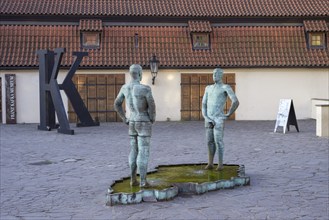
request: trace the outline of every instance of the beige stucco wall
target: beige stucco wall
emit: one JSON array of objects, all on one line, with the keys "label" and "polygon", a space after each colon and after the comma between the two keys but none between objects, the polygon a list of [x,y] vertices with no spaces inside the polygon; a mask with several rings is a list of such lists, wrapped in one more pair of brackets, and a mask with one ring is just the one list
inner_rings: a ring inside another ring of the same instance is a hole
[{"label": "beige stucco wall", "polygon": [[[295,68],[287,68],[265,69],[261,68],[239,69],[224,69],[224,73],[236,73],[236,92],[237,96],[240,101],[240,105],[236,113],[236,120],[275,120],[279,105],[279,99],[293,99],[296,115],[298,119],[304,119],[311,118],[311,107],[312,109],[311,99],[316,98],[329,99],[329,69]],[[176,91],[177,95],[171,98],[177,105],[170,109],[175,112],[174,120],[180,120],[180,84],[180,74],[183,73],[212,73],[212,69],[207,70],[187,69],[181,70],[160,70],[157,80],[166,85],[166,90],[160,90],[159,98],[167,91]],[[174,73],[174,77],[173,82],[178,83],[173,85],[169,82],[162,79],[169,73]],[[158,117],[161,121],[164,117]]]},{"label": "beige stucco wall", "polygon": [[[236,113],[236,120],[275,120],[280,99],[293,99],[296,113],[298,119],[311,118],[311,99],[316,98],[329,99],[329,69],[302,68],[264,69],[259,68],[249,69],[224,69],[224,73],[236,73],[236,93],[240,101],[240,105]],[[181,92],[180,87],[181,79],[181,73],[188,73],[207,74],[212,73],[212,69],[205,70],[191,69],[186,69],[166,70],[160,69],[154,85],[151,84],[151,75],[149,70],[144,70],[142,83],[151,86],[157,109],[157,120],[162,121],[171,120],[175,121],[180,120],[181,98]],[[5,121],[5,97],[4,88],[5,74],[16,74],[17,120],[18,123],[39,123],[39,83],[38,70],[2,70],[0,74],[3,84],[3,121]],[[126,73],[126,82],[130,82],[130,78],[127,70],[80,70],[75,74],[111,74]],[[58,78],[60,82],[65,76],[67,71],[61,71]],[[66,110],[68,100],[63,93],[62,96]]]},{"label": "beige stucco wall", "polygon": [[236,120],[275,120],[280,99],[293,99],[296,115],[298,119],[302,119],[311,118],[311,98],[319,98],[328,99],[329,95],[329,69],[308,69],[304,68],[296,69],[290,68],[288,69],[243,69],[231,70],[236,73],[237,95],[241,102],[236,115]]}]

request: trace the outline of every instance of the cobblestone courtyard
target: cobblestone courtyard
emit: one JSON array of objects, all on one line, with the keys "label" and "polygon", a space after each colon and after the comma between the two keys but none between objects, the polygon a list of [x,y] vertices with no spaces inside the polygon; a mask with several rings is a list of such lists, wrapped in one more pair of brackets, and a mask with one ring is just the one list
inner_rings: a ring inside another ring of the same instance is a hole
[{"label": "cobblestone courtyard", "polygon": [[[245,164],[246,175],[251,177],[251,185],[228,190],[213,191],[199,196],[195,195],[179,197],[167,202],[147,203],[125,206],[120,205],[112,207],[105,206],[107,188],[114,181],[129,174],[128,160],[129,140],[127,133],[127,126],[122,123],[103,123],[100,127],[78,128],[73,126],[76,134],[72,136],[60,134],[56,131],[46,132],[37,130],[37,124],[0,125],[1,145],[1,220],[56,219],[184,219],[287,219],[328,219],[328,157],[329,139],[315,137],[315,120],[299,120],[300,134],[292,126],[288,134],[273,133],[275,121],[227,121],[225,131],[225,149],[224,162],[232,164]],[[203,122],[157,122],[154,126],[151,148],[149,171],[160,164],[201,163],[208,161]]]}]

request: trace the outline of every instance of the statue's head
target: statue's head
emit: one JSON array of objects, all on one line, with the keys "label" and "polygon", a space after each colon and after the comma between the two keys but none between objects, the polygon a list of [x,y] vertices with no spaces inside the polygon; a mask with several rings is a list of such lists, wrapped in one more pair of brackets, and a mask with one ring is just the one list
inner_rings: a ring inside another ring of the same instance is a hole
[{"label": "statue's head", "polygon": [[213,78],[214,82],[221,82],[222,80],[223,74],[223,70],[220,68],[215,68],[213,71]]},{"label": "statue's head", "polygon": [[140,81],[142,80],[142,67],[138,64],[134,64],[130,66],[129,71],[130,75],[133,80]]}]

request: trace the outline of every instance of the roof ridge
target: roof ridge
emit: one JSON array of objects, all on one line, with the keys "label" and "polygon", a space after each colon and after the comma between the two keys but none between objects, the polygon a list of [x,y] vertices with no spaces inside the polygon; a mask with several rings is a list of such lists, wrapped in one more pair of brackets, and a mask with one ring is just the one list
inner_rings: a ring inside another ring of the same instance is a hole
[{"label": "roof ridge", "polygon": [[63,15],[86,16],[143,16],[152,17],[156,16],[165,17],[230,17],[248,17],[252,16],[261,17],[312,16],[329,16],[329,2],[326,0],[267,0],[210,0],[152,0],[152,3],[145,0],[94,0],[92,5],[89,0],[59,0],[46,1],[45,0],[0,0],[0,14],[5,15]]}]

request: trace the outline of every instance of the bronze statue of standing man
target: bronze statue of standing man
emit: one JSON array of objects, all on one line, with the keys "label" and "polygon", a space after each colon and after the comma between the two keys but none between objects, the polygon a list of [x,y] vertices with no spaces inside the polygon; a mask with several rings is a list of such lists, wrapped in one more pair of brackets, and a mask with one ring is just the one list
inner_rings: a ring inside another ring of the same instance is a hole
[{"label": "bronze statue of standing man", "polygon": [[[209,158],[208,165],[204,168],[209,169],[213,169],[214,165],[214,156],[217,149],[218,161],[218,165],[217,170],[223,170],[223,161],[224,145],[223,141],[224,127],[224,120],[230,117],[238,107],[239,102],[235,94],[230,86],[222,82],[223,72],[222,68],[216,68],[213,72],[213,79],[215,83],[206,87],[202,102],[202,113],[205,120],[206,134],[208,149],[208,154]],[[232,103],[228,112],[224,115],[224,107],[228,96],[231,99]]]},{"label": "bronze statue of standing man", "polygon": [[[131,180],[130,185],[135,186],[139,185],[143,188],[148,186],[146,179],[150,145],[150,141],[152,130],[152,125],[155,121],[155,104],[150,87],[146,85],[142,85],[140,82],[142,78],[142,66],[135,64],[131,65],[129,70],[132,81],[128,84],[123,85],[115,101],[114,108],[125,123],[129,125],[129,130],[131,150],[129,156],[129,164],[131,172]],[[129,120],[126,116],[122,106],[124,100],[126,100],[130,113]],[[140,175],[140,182],[137,181],[137,167]]]}]

